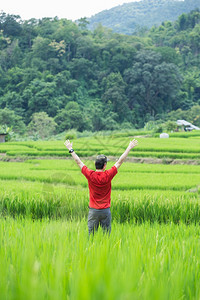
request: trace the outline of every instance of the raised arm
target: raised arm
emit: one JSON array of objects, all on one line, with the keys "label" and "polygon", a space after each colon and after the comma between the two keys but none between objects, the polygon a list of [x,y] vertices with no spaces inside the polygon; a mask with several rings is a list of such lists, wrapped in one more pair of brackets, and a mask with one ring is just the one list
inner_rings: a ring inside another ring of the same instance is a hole
[{"label": "raised arm", "polygon": [[136,146],[138,145],[138,141],[134,139],[131,141],[130,142],[126,150],[125,151],[118,160],[115,164],[116,168],[119,169],[119,168],[124,161],[128,155],[131,149],[132,149]]},{"label": "raised arm", "polygon": [[78,166],[82,169],[82,168],[84,165],[83,163],[75,152],[72,146],[72,142],[71,142],[68,140],[66,140],[64,144],[71,154]]}]

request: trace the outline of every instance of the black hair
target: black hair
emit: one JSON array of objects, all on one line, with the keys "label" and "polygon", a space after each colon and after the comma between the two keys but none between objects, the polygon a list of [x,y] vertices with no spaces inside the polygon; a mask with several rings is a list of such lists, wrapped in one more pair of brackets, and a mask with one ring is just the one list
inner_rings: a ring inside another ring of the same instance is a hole
[{"label": "black hair", "polygon": [[95,165],[96,169],[103,169],[104,165],[106,162],[102,160],[101,161],[97,160],[96,162],[95,160]]},{"label": "black hair", "polygon": [[107,163],[107,157],[104,155],[98,155],[96,159],[95,164],[96,169],[103,169],[105,163]]}]

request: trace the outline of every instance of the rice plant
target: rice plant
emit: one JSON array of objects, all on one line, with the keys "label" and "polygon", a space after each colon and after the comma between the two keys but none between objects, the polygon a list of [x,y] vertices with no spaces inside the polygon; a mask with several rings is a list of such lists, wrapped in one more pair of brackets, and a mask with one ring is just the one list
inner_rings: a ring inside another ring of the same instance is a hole
[{"label": "rice plant", "polygon": [[[156,157],[161,158],[166,157],[176,159],[176,158],[183,159],[199,159],[200,140],[194,135],[190,135],[192,136],[187,143],[184,137],[180,138],[172,137],[168,139],[152,138],[145,138],[139,137],[139,146],[130,154],[138,157]],[[86,157],[96,155],[101,152],[107,155],[118,156],[123,152],[132,137],[130,134],[123,136],[116,136],[115,134],[111,135],[87,137],[76,139],[74,141],[74,147],[80,156]],[[68,151],[64,148],[63,141],[30,141],[28,142],[10,142],[0,146],[0,152],[5,153],[9,156],[20,156],[43,157],[47,156],[52,157],[52,156],[59,157],[68,157],[69,155]]]},{"label": "rice plant", "polygon": [[181,224],[177,226],[173,224],[161,225],[155,224],[151,226],[147,223],[139,226],[113,223],[111,236],[104,236],[100,229],[94,237],[89,239],[86,227],[86,221],[50,221],[46,220],[33,222],[27,219],[17,220],[8,219],[0,221],[0,269],[0,299],[42,299],[60,299],[90,299],[146,299],[150,300],[165,299],[199,299],[200,295],[199,273],[200,249],[199,237],[200,231],[199,226]]}]

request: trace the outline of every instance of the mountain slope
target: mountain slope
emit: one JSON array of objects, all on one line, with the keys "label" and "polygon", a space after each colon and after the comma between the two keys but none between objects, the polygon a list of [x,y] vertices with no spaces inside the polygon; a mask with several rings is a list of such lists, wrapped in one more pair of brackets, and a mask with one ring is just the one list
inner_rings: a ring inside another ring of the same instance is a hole
[{"label": "mountain slope", "polygon": [[139,27],[146,27],[150,28],[154,25],[158,25],[167,20],[172,21],[176,20],[181,13],[187,13],[196,8],[200,8],[200,0],[186,0],[182,1],[178,0],[143,0],[139,2],[126,3],[122,5],[113,8],[109,10],[105,10],[95,15],[88,19],[89,23],[89,29],[93,29],[100,23],[104,26],[110,28],[115,32],[127,34],[131,34]]}]

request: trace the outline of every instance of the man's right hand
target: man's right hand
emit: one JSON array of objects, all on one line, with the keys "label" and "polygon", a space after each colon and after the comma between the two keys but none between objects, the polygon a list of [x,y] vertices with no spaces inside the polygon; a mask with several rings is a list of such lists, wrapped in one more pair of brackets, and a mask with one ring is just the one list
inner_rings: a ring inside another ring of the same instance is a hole
[{"label": "man's right hand", "polygon": [[132,149],[136,146],[138,145],[138,141],[134,139],[131,141],[130,142],[128,148],[131,149]]},{"label": "man's right hand", "polygon": [[119,169],[119,168],[124,161],[128,155],[131,149],[133,149],[136,145],[137,147],[138,141],[134,139],[131,141],[130,141],[129,145],[125,151],[118,160],[115,164],[116,168]]}]

